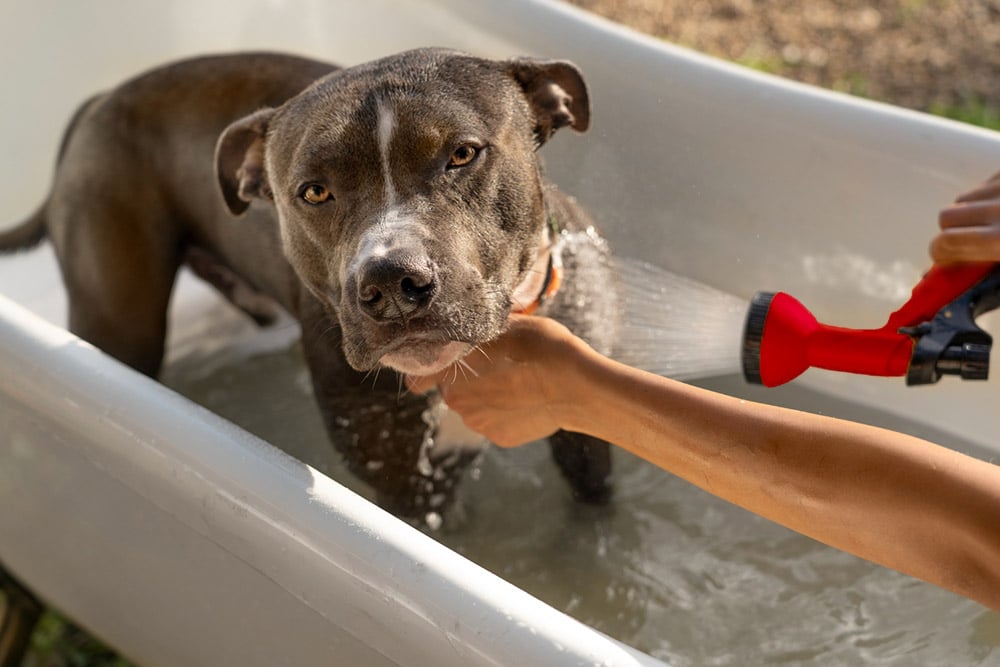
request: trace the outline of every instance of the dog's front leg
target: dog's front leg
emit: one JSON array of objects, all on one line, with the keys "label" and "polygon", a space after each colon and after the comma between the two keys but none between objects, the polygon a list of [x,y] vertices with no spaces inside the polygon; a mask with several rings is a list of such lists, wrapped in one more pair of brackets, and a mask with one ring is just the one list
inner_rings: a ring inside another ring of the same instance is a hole
[{"label": "dog's front leg", "polygon": [[331,441],[343,456],[350,470],[375,489],[379,506],[401,517],[424,521],[433,526],[432,516],[441,517],[452,503],[456,485],[462,471],[474,456],[464,452],[438,458],[432,448],[437,427],[435,410],[428,397],[408,393],[397,372],[387,369],[366,374],[355,371],[347,363],[341,350],[340,326],[323,314],[301,317],[303,350],[310,370],[315,396]]}]

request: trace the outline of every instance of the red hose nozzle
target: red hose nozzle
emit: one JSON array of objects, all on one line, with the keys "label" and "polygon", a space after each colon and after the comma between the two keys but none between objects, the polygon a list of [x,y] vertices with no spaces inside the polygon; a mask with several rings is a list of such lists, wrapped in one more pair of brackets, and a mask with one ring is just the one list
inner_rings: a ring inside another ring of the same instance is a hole
[{"label": "red hose nozzle", "polygon": [[974,317],[1000,305],[1000,272],[993,272],[993,264],[968,264],[933,268],[915,288],[909,301],[893,314],[882,328],[866,330],[849,329],[822,324],[797,300],[785,293],[760,292],[752,300],[744,331],[742,356],[744,375],[748,382],[774,387],[790,381],[811,367],[878,376],[907,376],[908,385],[935,382],[942,373],[955,373],[969,379],[986,377],[991,337],[974,325]]}]

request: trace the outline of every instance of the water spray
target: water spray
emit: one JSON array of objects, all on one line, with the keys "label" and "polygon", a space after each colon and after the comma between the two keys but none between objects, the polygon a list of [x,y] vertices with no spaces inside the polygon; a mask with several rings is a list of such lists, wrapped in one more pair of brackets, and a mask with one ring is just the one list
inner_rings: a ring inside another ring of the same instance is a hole
[{"label": "water spray", "polygon": [[851,329],[822,324],[797,300],[785,293],[760,292],[753,298],[746,318],[742,344],[742,363],[744,376],[748,382],[773,387],[789,382],[810,367],[877,376],[905,376],[907,385],[935,383],[944,374],[960,375],[964,379],[987,379],[992,338],[975,324],[976,317],[1000,306],[1000,265],[989,263],[934,266],[915,287],[909,300],[891,315],[883,327],[869,330]]},{"label": "water spray", "polygon": [[614,272],[619,280],[622,314],[614,358],[629,365],[674,379],[692,380],[718,376],[738,374],[740,367],[740,334],[747,310],[746,300],[644,262],[619,256],[614,259]]}]

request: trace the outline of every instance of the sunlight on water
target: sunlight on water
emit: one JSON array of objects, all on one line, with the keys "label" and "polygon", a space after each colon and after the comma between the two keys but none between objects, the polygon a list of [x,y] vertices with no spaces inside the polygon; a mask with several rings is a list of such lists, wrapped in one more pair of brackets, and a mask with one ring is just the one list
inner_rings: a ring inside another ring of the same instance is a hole
[{"label": "sunlight on water", "polygon": [[614,265],[619,280],[622,315],[614,357],[624,363],[658,374],[678,379],[692,379],[737,373],[740,369],[741,337],[748,305],[744,300],[641,261],[616,257]]}]

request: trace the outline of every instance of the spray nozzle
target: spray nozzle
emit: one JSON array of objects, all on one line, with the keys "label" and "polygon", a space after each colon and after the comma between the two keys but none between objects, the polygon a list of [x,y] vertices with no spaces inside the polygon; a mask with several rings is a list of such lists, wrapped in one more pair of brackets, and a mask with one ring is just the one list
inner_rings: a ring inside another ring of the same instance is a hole
[{"label": "spray nozzle", "polygon": [[742,355],[744,375],[748,382],[772,386],[784,384],[811,367],[880,376],[905,376],[908,385],[934,383],[944,374],[960,375],[964,379],[987,379],[992,337],[975,324],[976,316],[1000,306],[1000,265],[988,264],[934,266],[914,289],[910,299],[880,329],[858,330],[821,324],[799,301],[784,293],[759,292],[752,301],[745,324]]}]

